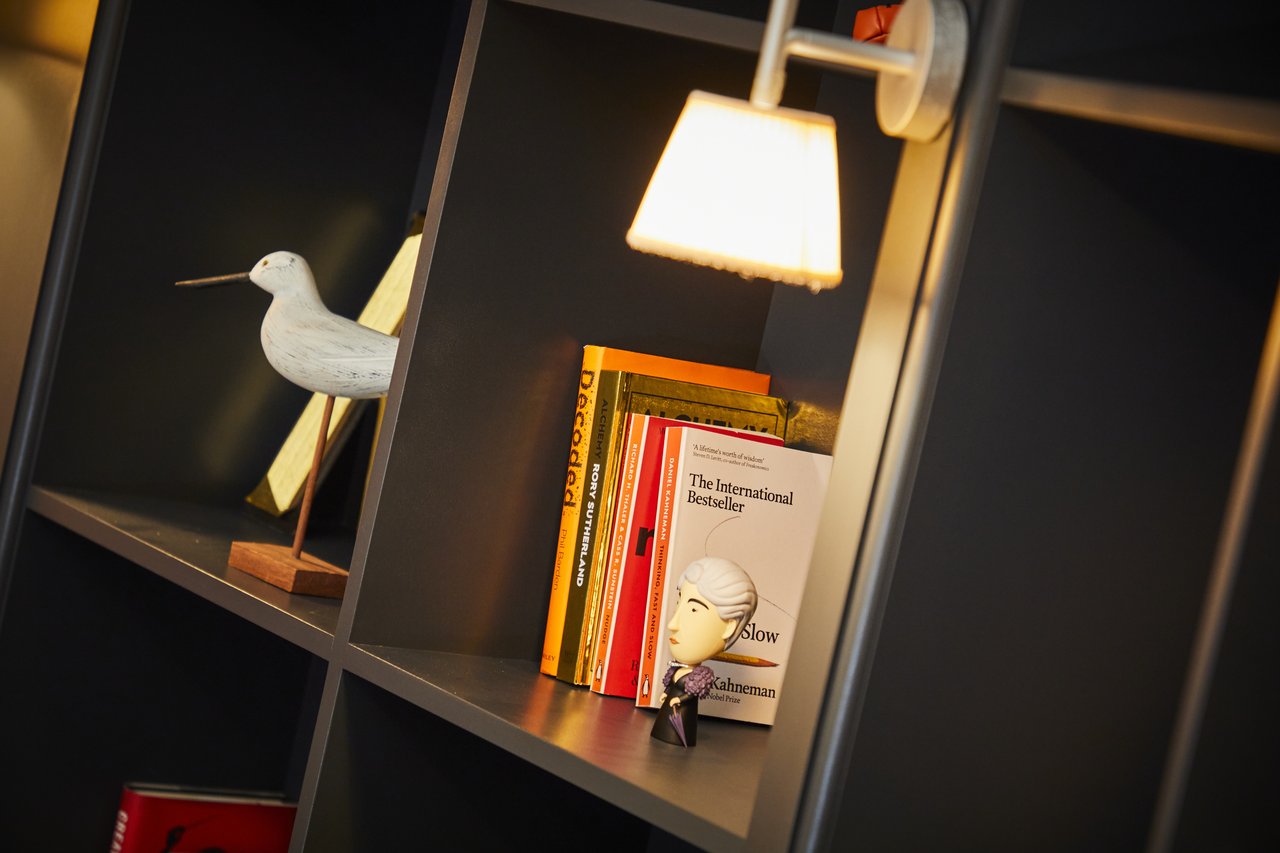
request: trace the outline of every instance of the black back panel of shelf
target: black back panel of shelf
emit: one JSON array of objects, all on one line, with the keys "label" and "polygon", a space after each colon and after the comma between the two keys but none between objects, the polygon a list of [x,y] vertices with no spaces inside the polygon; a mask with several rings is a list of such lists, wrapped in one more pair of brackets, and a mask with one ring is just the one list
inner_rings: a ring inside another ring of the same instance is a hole
[{"label": "black back panel of shelf", "polygon": [[36,481],[212,500],[238,500],[257,483],[308,396],[275,374],[262,355],[257,332],[270,297],[253,287],[201,292],[177,291],[177,279],[245,270],[269,250],[290,249],[308,257],[330,308],[349,317],[358,313],[405,235],[449,14],[449,4],[397,3],[350,4],[318,14],[308,4],[235,2],[192,9],[141,1],[133,2],[78,264],[36,477]]},{"label": "black back panel of shelf", "polygon": [[1023,2],[1012,65],[1113,80],[1273,99],[1280,97],[1280,69],[1273,36],[1280,24],[1280,6],[1260,0],[1230,4],[1205,4],[1196,0],[1166,0],[1115,4],[1109,0],[1072,0],[1068,2]]},{"label": "black back panel of shelf", "polygon": [[405,701],[351,675],[343,677],[306,847],[310,851],[451,849],[456,850],[499,850],[554,843],[556,849],[644,851],[650,830],[647,823],[441,719],[426,714]]},{"label": "black back panel of shelf", "polygon": [[[902,141],[884,134],[877,126],[874,79],[831,72],[821,76],[814,109],[836,119],[841,210],[842,283],[835,288],[815,294],[802,287],[776,286],[774,290],[758,368],[772,376],[774,392],[795,403],[787,443],[818,452],[831,453],[872,275],[878,258],[886,213],[897,173]],[[838,29],[852,28],[852,3],[843,3]],[[797,69],[793,67],[788,80],[795,81]]]},{"label": "black back panel of shelf", "polygon": [[[971,849],[1136,849],[1146,837],[1275,288],[1274,241],[1280,170],[1262,155],[1009,110],[997,134],[916,482],[848,785],[841,837],[877,850],[949,847],[959,838]],[[1274,515],[1254,520],[1263,529],[1278,526]]]},{"label": "black back panel of shelf", "polygon": [[755,366],[771,288],[747,286],[731,276],[632,252],[623,236],[686,96],[694,86],[744,97],[751,83],[752,57],[724,49],[522,6],[489,4],[428,278],[353,632],[353,641],[535,659],[541,644],[557,528],[577,372],[584,344],[598,344],[750,368]]},{"label": "black back panel of shelf", "polygon": [[0,727],[6,734],[0,757],[8,779],[0,806],[0,848],[7,850],[108,850],[123,783],[142,782],[284,792],[299,769],[294,751],[296,735],[308,736],[315,710],[306,697],[310,654],[37,516],[27,516],[0,640]]}]

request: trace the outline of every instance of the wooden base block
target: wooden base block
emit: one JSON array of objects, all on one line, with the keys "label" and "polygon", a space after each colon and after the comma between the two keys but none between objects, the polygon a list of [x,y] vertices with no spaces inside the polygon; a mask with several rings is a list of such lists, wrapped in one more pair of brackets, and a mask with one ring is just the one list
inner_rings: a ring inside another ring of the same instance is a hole
[{"label": "wooden base block", "polygon": [[252,542],[232,541],[228,565],[292,593],[341,599],[344,593],[349,572],[305,553],[294,559],[291,547]]}]

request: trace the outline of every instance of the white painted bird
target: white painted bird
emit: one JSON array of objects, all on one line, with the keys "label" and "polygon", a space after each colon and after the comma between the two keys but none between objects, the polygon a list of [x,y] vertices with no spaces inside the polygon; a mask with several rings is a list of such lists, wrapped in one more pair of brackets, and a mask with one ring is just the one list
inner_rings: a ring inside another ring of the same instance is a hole
[{"label": "white painted bird", "polygon": [[274,297],[262,322],[260,339],[267,361],[285,378],[307,390],[329,395],[357,399],[377,397],[387,393],[399,340],[328,311],[320,298],[313,275],[305,259],[291,252],[277,251],[262,257],[249,272],[176,282],[178,286],[198,287],[251,281]]}]

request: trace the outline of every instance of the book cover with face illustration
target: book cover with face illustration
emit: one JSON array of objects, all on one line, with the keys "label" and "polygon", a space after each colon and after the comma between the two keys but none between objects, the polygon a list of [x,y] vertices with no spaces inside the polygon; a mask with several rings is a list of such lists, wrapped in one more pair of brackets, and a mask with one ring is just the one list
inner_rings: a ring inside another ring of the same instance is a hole
[{"label": "book cover with face illustration", "polygon": [[[699,707],[699,714],[765,724],[773,722],[798,619],[803,590],[830,471],[830,456],[684,428],[667,429],[650,582],[650,598],[637,703],[640,707],[659,707],[664,673],[674,659],[672,640],[691,626],[683,625],[679,581],[688,566],[710,556],[738,565],[753,581],[758,599],[753,613],[734,627],[723,648],[704,663],[714,670],[714,685]],[[723,621],[733,621],[733,606],[706,583],[699,584],[697,605],[685,604],[685,609],[709,609]]]}]

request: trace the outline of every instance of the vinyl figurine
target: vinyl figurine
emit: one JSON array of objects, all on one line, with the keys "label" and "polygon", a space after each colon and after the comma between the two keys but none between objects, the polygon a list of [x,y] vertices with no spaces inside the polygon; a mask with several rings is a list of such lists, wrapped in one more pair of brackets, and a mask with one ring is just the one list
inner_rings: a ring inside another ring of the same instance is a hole
[{"label": "vinyl figurine", "polygon": [[327,395],[314,457],[303,498],[292,548],[253,542],[233,542],[228,564],[290,592],[341,598],[348,572],[301,551],[336,395],[360,400],[387,394],[399,340],[330,312],[321,301],[310,267],[301,256],[279,250],[260,259],[249,272],[176,282],[184,288],[251,282],[274,297],[261,325],[260,340],[268,362],[285,378],[306,390]]},{"label": "vinyl figurine", "polygon": [[757,606],[757,592],[749,575],[736,563],[719,557],[705,557],[690,564],[677,581],[678,597],[673,615],[668,625],[670,650],[673,661],[663,678],[664,690],[651,734],[653,738],[684,747],[696,746],[698,701],[708,695],[714,684],[714,672],[702,663],[728,648],[737,640],[743,625],[750,620]]}]

